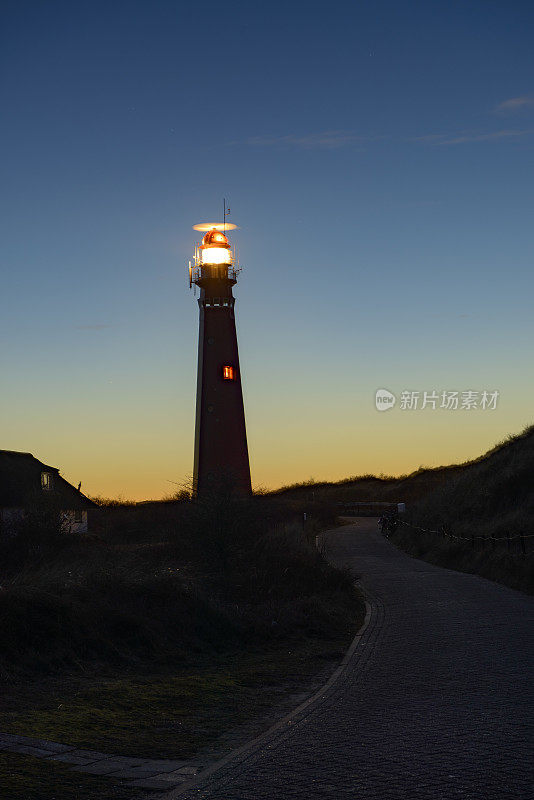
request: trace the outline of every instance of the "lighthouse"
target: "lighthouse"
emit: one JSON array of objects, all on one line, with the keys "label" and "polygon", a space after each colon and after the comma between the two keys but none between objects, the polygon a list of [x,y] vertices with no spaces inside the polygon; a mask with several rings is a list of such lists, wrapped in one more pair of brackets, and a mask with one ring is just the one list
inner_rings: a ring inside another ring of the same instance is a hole
[{"label": "lighthouse", "polygon": [[193,489],[198,496],[221,485],[231,485],[239,495],[251,494],[251,483],[235,319],[235,299],[232,292],[239,270],[226,231],[237,227],[226,223],[203,223],[193,226],[195,230],[206,231],[202,241],[196,245],[193,264],[189,266],[190,287],[194,284],[200,288],[198,361]]}]

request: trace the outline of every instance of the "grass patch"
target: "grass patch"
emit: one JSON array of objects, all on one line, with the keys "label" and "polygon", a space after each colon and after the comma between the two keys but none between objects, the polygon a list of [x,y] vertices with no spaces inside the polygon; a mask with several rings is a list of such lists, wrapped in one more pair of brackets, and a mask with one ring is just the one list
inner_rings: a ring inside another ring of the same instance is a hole
[{"label": "grass patch", "polygon": [[37,737],[120,755],[187,759],[195,756],[203,748],[212,744],[222,734],[241,723],[260,717],[287,697],[306,688],[316,675],[332,671],[343,655],[362,620],[359,601],[355,597],[354,612],[346,637],[324,640],[298,641],[252,653],[235,654],[219,662],[172,675],[137,675],[73,682],[68,688],[61,684],[42,686],[24,687],[24,691],[13,689],[4,701],[5,710],[0,713],[0,729],[5,732]]},{"label": "grass patch", "polygon": [[4,800],[81,800],[137,800],[145,795],[110,778],[104,778],[71,771],[65,766],[57,763],[52,763],[31,756],[0,752],[0,779],[1,795]]}]

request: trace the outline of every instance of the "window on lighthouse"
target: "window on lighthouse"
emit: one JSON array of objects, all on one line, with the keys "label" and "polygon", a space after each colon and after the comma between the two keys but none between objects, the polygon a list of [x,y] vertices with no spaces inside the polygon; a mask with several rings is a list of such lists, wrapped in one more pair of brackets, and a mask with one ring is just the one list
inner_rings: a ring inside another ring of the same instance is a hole
[{"label": "window on lighthouse", "polygon": [[235,380],[235,370],[233,366],[231,366],[225,365],[227,366],[223,366],[223,379],[226,380],[231,381]]}]

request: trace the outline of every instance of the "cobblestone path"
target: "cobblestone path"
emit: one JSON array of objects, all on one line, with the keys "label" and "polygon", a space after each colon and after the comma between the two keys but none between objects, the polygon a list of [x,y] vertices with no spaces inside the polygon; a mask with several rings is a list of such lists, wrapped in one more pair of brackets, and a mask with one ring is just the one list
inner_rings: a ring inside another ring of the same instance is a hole
[{"label": "cobblestone path", "polygon": [[[32,738],[18,735],[0,733],[0,752],[4,751],[34,756],[53,762],[61,762],[76,771],[94,775],[106,776],[123,781],[128,785],[141,789],[160,790],[178,786],[186,782],[203,768],[197,760],[178,760],[126,757],[80,748],[49,740]],[[0,800],[9,800],[4,795],[0,785]]]},{"label": "cobblestone path", "polygon": [[200,775],[195,781],[165,795],[166,799],[257,800],[328,798],[350,798],[366,800],[530,800],[534,799],[532,763],[533,659],[534,599],[477,577],[442,569],[408,557],[376,533],[376,520],[362,520],[327,534],[329,557],[338,564],[349,564],[361,579],[373,607],[368,626],[341,677],[306,708],[247,748]]}]

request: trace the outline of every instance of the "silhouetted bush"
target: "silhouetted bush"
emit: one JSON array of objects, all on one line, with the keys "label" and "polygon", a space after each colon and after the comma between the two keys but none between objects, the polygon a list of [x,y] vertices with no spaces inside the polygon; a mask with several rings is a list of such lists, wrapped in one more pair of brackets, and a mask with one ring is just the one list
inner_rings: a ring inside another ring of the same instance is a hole
[{"label": "silhouetted bush", "polygon": [[[215,653],[276,639],[319,634],[328,639],[346,631],[347,615],[356,618],[359,607],[349,575],[329,565],[313,545],[318,523],[308,519],[304,528],[299,506],[265,498],[241,498],[230,492],[207,494],[198,500],[102,507],[91,511],[92,537],[58,534],[60,546],[48,546],[44,528],[33,527],[28,535],[39,551],[35,559],[29,544],[16,568],[1,566],[4,591],[0,593],[0,623],[3,633],[0,649],[0,668],[6,676],[43,671],[86,668],[93,663],[152,669],[157,665],[187,663],[202,653]],[[35,544],[41,534],[45,537],[39,545]]]},{"label": "silhouetted bush", "polygon": [[0,574],[5,580],[6,576],[51,558],[62,550],[69,543],[67,526],[59,502],[52,497],[30,499],[27,509],[21,516],[12,520],[11,524],[3,529],[0,535]]}]

